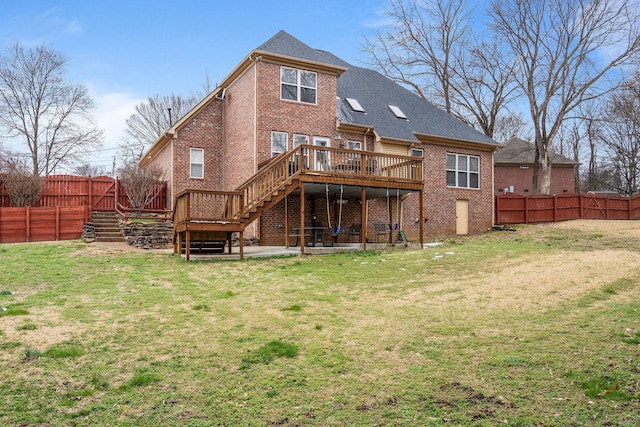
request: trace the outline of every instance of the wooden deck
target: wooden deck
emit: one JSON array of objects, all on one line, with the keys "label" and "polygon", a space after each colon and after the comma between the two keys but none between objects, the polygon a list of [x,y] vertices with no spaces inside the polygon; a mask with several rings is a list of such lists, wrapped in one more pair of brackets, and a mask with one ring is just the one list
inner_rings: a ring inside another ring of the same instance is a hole
[{"label": "wooden deck", "polygon": [[[291,151],[282,154],[265,163],[256,174],[233,191],[203,190],[186,190],[177,195],[174,211],[174,252],[179,253],[185,247],[185,258],[189,259],[190,246],[194,239],[215,237],[230,246],[231,233],[240,232],[240,251],[242,256],[243,229],[265,212],[294,192],[302,197],[322,195],[327,186],[341,186],[350,194],[355,194],[363,198],[385,197],[389,190],[403,194],[423,191],[423,165],[422,158],[389,155],[371,152],[302,145]],[[363,224],[367,223],[363,212]],[[305,228],[303,220],[300,228]]]}]

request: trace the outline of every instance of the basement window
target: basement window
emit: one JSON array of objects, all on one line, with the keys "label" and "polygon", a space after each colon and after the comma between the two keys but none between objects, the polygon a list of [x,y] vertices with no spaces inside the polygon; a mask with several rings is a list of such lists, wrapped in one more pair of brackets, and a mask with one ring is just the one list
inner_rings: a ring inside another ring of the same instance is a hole
[{"label": "basement window", "polygon": [[362,106],[359,102],[358,100],[351,98],[345,98],[345,99],[352,109],[357,112],[365,112],[364,108]]},{"label": "basement window", "polygon": [[407,119],[407,117],[404,113],[398,106],[392,105],[388,105],[389,109],[393,112],[396,117],[402,119]]}]

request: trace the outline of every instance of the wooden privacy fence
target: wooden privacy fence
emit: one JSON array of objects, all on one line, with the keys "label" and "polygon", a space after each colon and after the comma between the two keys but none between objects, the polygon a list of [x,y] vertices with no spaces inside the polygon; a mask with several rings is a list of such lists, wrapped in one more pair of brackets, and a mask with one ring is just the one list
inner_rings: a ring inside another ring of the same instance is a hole
[{"label": "wooden privacy fence", "polygon": [[[11,207],[9,198],[0,180],[0,243],[8,243],[76,239],[81,237],[84,224],[90,220],[92,211],[116,211],[116,203],[125,208],[131,208],[130,203],[122,184],[118,179],[105,176],[89,178],[70,175],[55,175],[45,178],[42,195],[34,207]],[[146,208],[150,210],[164,211],[166,204],[166,183],[161,191]]]},{"label": "wooden privacy fence", "polygon": [[640,196],[635,196],[631,198],[617,197],[609,197],[588,193],[582,194],[542,195],[533,196],[511,195],[500,195],[496,197],[495,208],[495,214],[496,224],[521,224],[551,222],[578,219],[625,220],[634,220],[640,218]]},{"label": "wooden privacy fence", "polygon": [[[88,205],[94,210],[115,211],[116,202],[125,207],[131,207],[127,196],[122,184],[118,179],[105,176],[93,177],[83,177],[71,175],[53,175],[45,178],[42,195],[34,207],[76,207]],[[166,208],[166,184],[161,191],[146,208],[160,211]],[[10,199],[0,181],[0,207],[10,207]]]},{"label": "wooden privacy fence", "polygon": [[13,207],[0,208],[0,243],[9,243],[76,239],[81,237],[84,224],[89,221],[91,211],[89,206],[80,206],[78,207],[23,207],[19,208]]}]

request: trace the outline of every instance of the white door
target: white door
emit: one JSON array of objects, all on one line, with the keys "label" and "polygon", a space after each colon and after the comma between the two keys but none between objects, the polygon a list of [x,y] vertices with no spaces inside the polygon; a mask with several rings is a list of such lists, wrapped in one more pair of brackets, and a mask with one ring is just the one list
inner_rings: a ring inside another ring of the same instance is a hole
[{"label": "white door", "polygon": [[468,200],[456,200],[456,234],[460,235],[464,235],[468,234]]},{"label": "white door", "polygon": [[[331,171],[330,162],[330,152],[322,150],[316,150],[315,161],[315,170],[326,171]],[[313,145],[324,147],[330,147],[330,139],[323,137],[313,137]]]}]

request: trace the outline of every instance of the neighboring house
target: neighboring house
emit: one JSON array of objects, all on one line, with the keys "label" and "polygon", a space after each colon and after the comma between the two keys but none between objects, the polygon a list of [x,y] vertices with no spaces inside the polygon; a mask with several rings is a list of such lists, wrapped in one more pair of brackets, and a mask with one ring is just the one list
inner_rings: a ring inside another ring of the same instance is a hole
[{"label": "neighboring house", "polygon": [[[176,228],[180,239],[206,238],[208,231],[244,232],[244,237],[255,235],[262,245],[294,244],[299,234],[310,236],[308,227],[343,229],[353,233],[335,236],[331,244],[349,238],[362,242],[397,238],[397,230],[403,230],[409,240],[422,240],[423,236],[440,236],[482,232],[493,225],[493,155],[498,144],[375,71],[353,66],[325,51],[313,49],[282,30],[245,57],[214,91],[169,129],[149,150],[141,161],[141,166],[156,165],[165,170],[170,200],[176,213],[176,221],[191,220],[191,224]],[[391,226],[393,233],[379,229],[381,224]]]},{"label": "neighboring house", "polygon": [[[512,193],[524,195],[533,195],[532,184],[535,155],[535,145],[518,138],[513,138],[505,143],[495,154],[494,172],[495,176],[495,190],[497,195]],[[550,194],[575,193],[575,172],[580,163],[555,153],[550,153],[552,164]],[[538,180],[538,187],[542,183],[543,173],[540,168]]]}]

